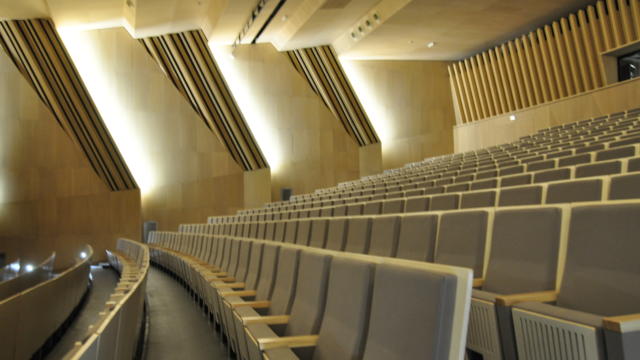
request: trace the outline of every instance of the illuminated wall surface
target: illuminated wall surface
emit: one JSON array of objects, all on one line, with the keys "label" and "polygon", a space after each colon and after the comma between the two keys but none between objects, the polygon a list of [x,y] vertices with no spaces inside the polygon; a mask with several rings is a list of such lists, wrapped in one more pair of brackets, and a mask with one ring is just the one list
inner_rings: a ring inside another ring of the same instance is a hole
[{"label": "illuminated wall surface", "polygon": [[272,198],[278,199],[280,188],[285,187],[292,188],[295,194],[311,192],[318,188],[332,186],[339,182],[353,179],[359,176],[359,158],[358,145],[349,135],[340,121],[331,112],[291,63],[286,54],[279,52],[270,44],[242,45],[234,51],[234,57],[230,56],[229,48],[212,47],[212,51],[258,143],[271,166],[272,174]]},{"label": "illuminated wall surface", "polygon": [[388,169],[402,166],[407,163],[421,160],[427,157],[451,153],[453,150],[452,129],[455,123],[447,66],[448,62],[432,61],[400,61],[354,60],[341,59],[342,65],[350,81],[382,143],[383,168]]},{"label": "illuminated wall surface", "polygon": [[144,220],[157,220],[163,229],[175,229],[180,223],[201,222],[211,215],[231,213],[242,207],[243,199],[243,172],[217,137],[206,126],[185,98],[175,87],[157,64],[148,54],[142,44],[121,27],[106,29],[83,31],[76,29],[60,29],[61,35],[101,114],[141,190],[143,216]]}]

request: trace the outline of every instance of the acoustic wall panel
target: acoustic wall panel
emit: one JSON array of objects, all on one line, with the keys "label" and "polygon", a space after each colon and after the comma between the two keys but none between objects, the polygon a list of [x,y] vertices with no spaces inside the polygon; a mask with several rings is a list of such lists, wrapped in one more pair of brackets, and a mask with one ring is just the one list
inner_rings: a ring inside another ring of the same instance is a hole
[{"label": "acoustic wall panel", "polygon": [[268,168],[267,161],[258,146],[211,53],[202,30],[195,30],[159,36],[146,38],[140,40],[150,54],[177,88],[186,98],[208,127],[220,140],[226,147],[236,162],[246,171]]},{"label": "acoustic wall panel", "polygon": [[605,0],[562,18],[494,48],[451,65],[449,70],[453,79],[452,83],[463,123],[467,123],[558,100],[603,87],[606,83],[601,54],[640,40],[640,0]]},{"label": "acoustic wall panel", "polygon": [[138,189],[137,185],[106,127],[79,74],[67,52],[51,20],[46,19],[0,21],[0,45],[50,110],[59,124],[76,144],[81,148],[94,170],[112,191]]},{"label": "acoustic wall panel", "polygon": [[328,45],[287,51],[288,56],[296,69],[307,81],[315,93],[319,95],[325,104],[342,123],[344,127],[351,137],[355,139],[360,146],[364,146],[381,142],[378,137],[352,87],[332,47]]}]

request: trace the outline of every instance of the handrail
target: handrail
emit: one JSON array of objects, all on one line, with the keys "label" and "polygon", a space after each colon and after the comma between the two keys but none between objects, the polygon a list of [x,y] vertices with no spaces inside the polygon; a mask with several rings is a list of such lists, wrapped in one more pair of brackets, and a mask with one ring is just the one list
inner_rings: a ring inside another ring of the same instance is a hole
[{"label": "handrail", "polygon": [[63,359],[133,358],[135,354],[138,336],[141,332],[145,290],[150,261],[148,247],[141,243],[126,239],[119,239],[115,251],[106,251],[110,263],[120,274],[120,279],[114,291],[105,305],[105,309],[100,314],[98,321],[89,327],[88,334],[80,341],[75,344],[74,348],[65,355]]},{"label": "handrail", "polygon": [[[89,283],[90,263],[93,253],[93,249],[89,245],[82,251],[87,255],[83,258],[78,258],[75,264],[58,275],[0,301],[0,321],[3,325],[0,329],[0,359],[20,359],[31,358],[64,323],[79,304],[87,289]],[[51,266],[52,262],[44,261],[45,267]]]},{"label": "handrail", "polygon": [[52,274],[56,253],[52,252],[50,256],[44,260],[37,266],[35,268],[27,269],[27,265],[24,265],[17,269],[18,275],[11,279],[0,283],[0,300],[3,300],[21,292],[38,284],[49,279]]}]

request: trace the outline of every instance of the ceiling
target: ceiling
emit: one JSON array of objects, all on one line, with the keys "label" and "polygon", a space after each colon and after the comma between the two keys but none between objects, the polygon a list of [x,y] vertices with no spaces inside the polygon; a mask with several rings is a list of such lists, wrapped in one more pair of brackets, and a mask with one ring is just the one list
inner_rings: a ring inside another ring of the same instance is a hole
[{"label": "ceiling", "polygon": [[[328,44],[333,44],[339,54],[347,58],[380,59],[451,60],[465,57],[512,38],[594,2],[593,0],[333,0],[286,0],[259,38],[258,42],[271,42],[280,50]],[[94,28],[124,25],[136,38],[201,28],[212,42],[229,44],[233,42],[249,18],[259,0],[0,0],[0,19],[52,17],[57,26],[74,26]],[[281,0],[270,0],[250,28],[243,42],[251,42]],[[437,43],[432,49],[425,45],[429,42]]]}]

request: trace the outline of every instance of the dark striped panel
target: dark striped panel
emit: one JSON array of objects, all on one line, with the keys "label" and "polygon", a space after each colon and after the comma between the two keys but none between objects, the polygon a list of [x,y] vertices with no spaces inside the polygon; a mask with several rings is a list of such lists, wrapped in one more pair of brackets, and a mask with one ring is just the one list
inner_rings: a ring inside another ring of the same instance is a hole
[{"label": "dark striped panel", "polygon": [[357,141],[360,146],[364,146],[380,142],[365,112],[345,74],[332,47],[327,45],[316,47],[287,51],[288,56],[299,73],[304,76],[314,91],[321,97],[325,104],[343,124],[347,132]]},{"label": "dark striped panel", "polygon": [[267,168],[268,165],[232,95],[210,51],[205,37],[202,31],[195,30],[178,33],[146,38],[140,40],[150,54],[157,62],[178,89],[187,99],[209,128],[224,144],[237,163],[246,171]]},{"label": "dark striped panel", "polygon": [[113,191],[137,189],[137,185],[116,146],[61,40],[52,22],[47,19],[20,20],[0,21],[0,44],[16,66],[35,89],[41,99],[51,111],[60,125],[77,145],[81,148],[95,171]]}]

